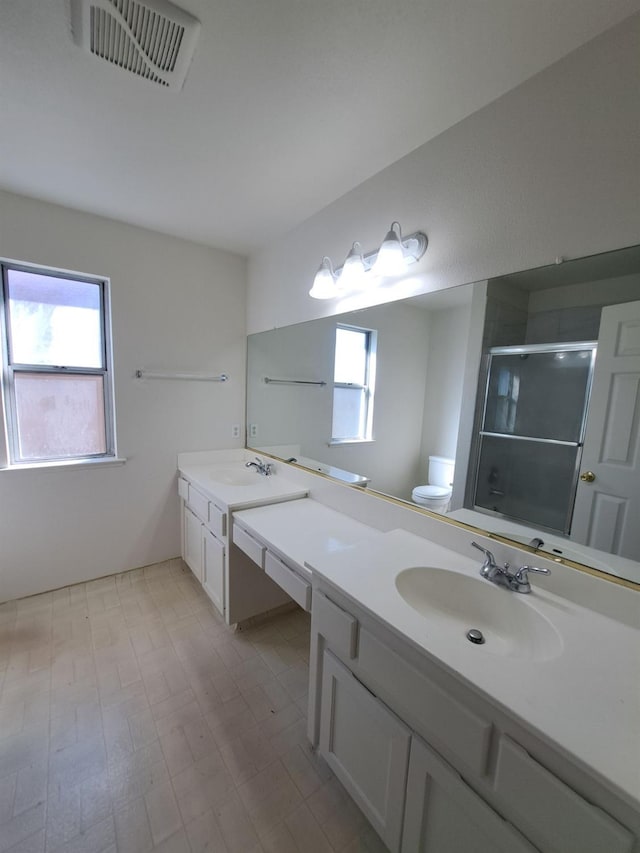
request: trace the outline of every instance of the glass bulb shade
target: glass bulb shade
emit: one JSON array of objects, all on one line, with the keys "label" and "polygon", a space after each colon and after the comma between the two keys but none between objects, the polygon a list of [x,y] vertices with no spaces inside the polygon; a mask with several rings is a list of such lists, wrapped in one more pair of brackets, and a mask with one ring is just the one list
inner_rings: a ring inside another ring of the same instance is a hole
[{"label": "glass bulb shade", "polygon": [[399,236],[394,230],[390,230],[387,234],[380,248],[375,262],[372,269],[375,275],[388,277],[401,274],[405,269],[406,264],[405,259],[404,248]]},{"label": "glass bulb shade", "polygon": [[328,299],[335,298],[338,294],[338,290],[335,278],[329,258],[325,257],[322,262],[315,276],[312,288],[309,292],[310,296],[317,299]]},{"label": "glass bulb shade", "polygon": [[344,263],[339,276],[339,284],[342,289],[357,289],[364,286],[364,280],[366,271],[364,261],[359,243],[355,242]]}]

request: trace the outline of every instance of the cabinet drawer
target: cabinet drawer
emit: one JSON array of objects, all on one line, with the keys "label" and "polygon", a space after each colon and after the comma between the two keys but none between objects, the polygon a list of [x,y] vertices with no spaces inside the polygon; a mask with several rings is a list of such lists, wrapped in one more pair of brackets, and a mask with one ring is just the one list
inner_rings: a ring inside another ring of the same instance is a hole
[{"label": "cabinet drawer", "polygon": [[255,539],[246,531],[234,523],[233,528],[233,542],[255,563],[262,569],[264,568],[264,556],[266,549],[264,545]]},{"label": "cabinet drawer", "polygon": [[265,557],[265,572],[270,577],[302,608],[308,612],[311,608],[311,584],[302,578],[272,553],[267,550]]},{"label": "cabinet drawer", "polygon": [[335,604],[322,593],[316,592],[313,597],[313,620],[312,633],[317,631],[324,637],[326,646],[331,649],[343,659],[353,659],[357,656],[358,633],[358,623],[355,617]]},{"label": "cabinet drawer", "polygon": [[179,495],[184,501],[188,501],[188,492],[189,484],[187,480],[179,476],[178,481],[178,491]]},{"label": "cabinet drawer", "polygon": [[361,628],[358,647],[358,672],[379,686],[381,698],[385,699],[385,689],[393,698],[394,708],[429,741],[446,748],[469,768],[481,776],[485,771],[493,724],[474,713],[388,647],[379,641],[365,629]]},{"label": "cabinet drawer", "polygon": [[209,502],[206,497],[190,484],[189,483],[188,492],[188,504],[200,519],[204,521],[208,520],[208,506]]},{"label": "cabinet drawer", "polygon": [[213,503],[209,501],[208,510],[208,526],[215,535],[221,537],[226,537],[227,532],[226,528],[227,516],[226,512]]},{"label": "cabinet drawer", "polygon": [[635,840],[629,831],[603,811],[588,802],[533,759],[527,752],[504,734],[500,739],[496,767],[494,788],[505,804],[502,810],[530,839],[533,843],[549,853],[631,853]]}]

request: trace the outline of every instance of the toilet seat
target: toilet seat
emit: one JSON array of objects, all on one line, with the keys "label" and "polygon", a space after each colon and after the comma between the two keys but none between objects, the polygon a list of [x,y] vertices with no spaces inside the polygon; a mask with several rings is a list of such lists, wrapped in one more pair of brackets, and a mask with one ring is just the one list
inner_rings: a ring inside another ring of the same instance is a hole
[{"label": "toilet seat", "polygon": [[447,487],[432,485],[421,485],[414,489],[412,494],[414,498],[431,499],[442,499],[451,495],[452,489]]}]

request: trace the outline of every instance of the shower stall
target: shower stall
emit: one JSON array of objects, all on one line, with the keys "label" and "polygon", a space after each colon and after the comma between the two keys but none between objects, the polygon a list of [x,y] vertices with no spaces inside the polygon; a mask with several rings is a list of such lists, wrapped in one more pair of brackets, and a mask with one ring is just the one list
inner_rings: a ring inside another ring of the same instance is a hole
[{"label": "shower stall", "polygon": [[564,534],[570,531],[581,458],[596,350],[596,341],[522,346],[497,347],[490,350],[481,424],[477,439],[473,508],[481,512],[511,519]]}]

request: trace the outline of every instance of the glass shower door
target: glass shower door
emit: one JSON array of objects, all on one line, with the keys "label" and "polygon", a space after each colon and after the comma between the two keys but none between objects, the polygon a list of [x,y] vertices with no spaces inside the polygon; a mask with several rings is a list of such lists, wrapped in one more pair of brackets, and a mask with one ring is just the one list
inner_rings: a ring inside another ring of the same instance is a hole
[{"label": "glass shower door", "polygon": [[495,348],[491,350],[476,474],[474,508],[564,533],[569,533],[578,474],[595,351],[594,343]]}]

